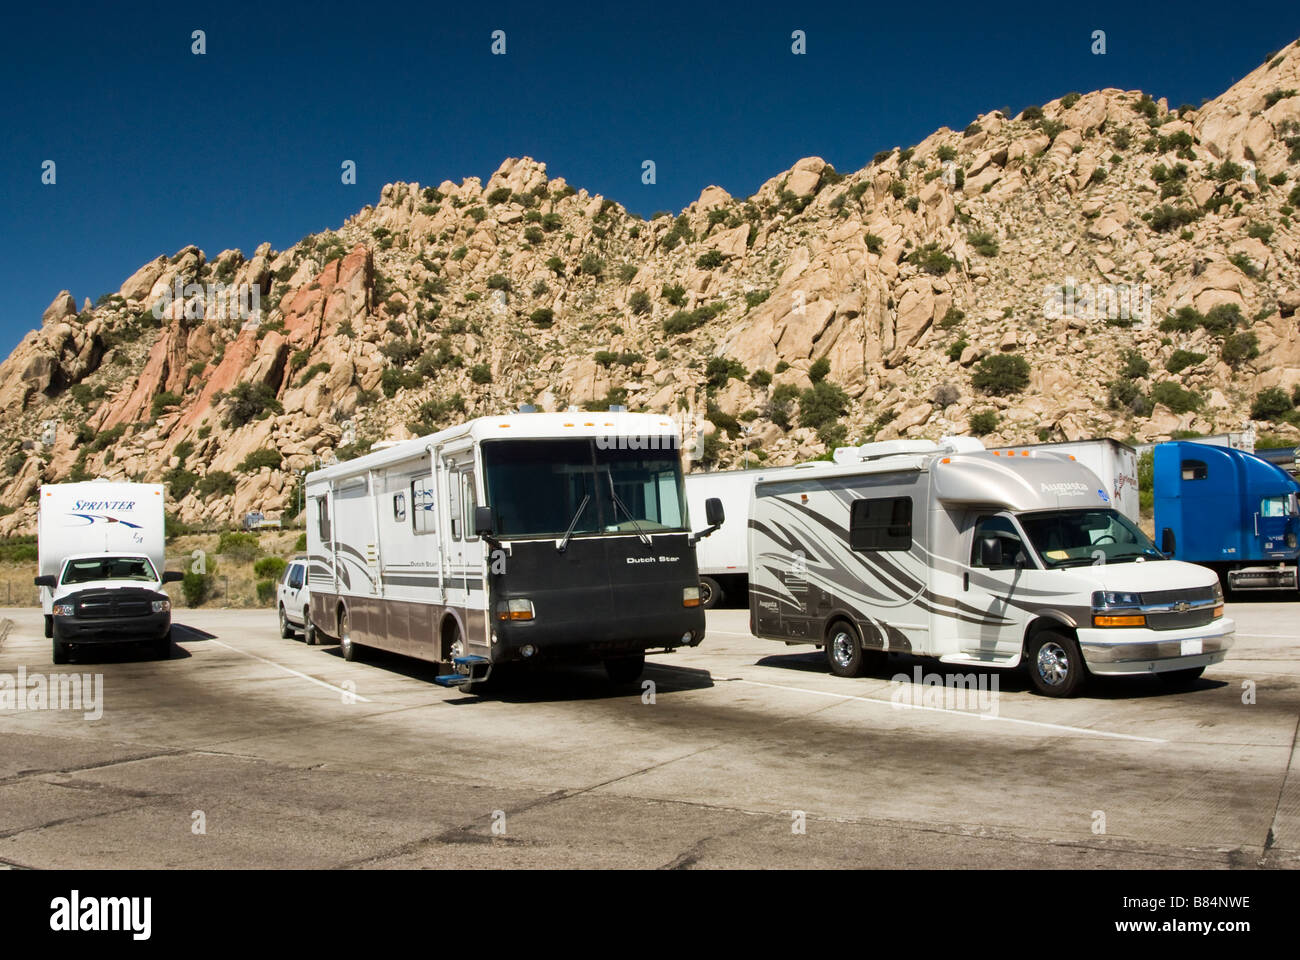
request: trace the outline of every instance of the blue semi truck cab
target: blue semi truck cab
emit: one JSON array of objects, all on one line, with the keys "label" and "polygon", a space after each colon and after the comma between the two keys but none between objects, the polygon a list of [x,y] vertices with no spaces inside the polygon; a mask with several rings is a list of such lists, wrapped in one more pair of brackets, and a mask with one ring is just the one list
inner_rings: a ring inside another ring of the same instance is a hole
[{"label": "blue semi truck cab", "polygon": [[1280,467],[1248,452],[1230,448],[1181,441],[1158,444],[1153,453],[1154,529],[1161,549],[1179,559],[1215,568],[1225,585],[1234,590],[1300,590],[1297,561],[1300,556],[1300,484]]}]

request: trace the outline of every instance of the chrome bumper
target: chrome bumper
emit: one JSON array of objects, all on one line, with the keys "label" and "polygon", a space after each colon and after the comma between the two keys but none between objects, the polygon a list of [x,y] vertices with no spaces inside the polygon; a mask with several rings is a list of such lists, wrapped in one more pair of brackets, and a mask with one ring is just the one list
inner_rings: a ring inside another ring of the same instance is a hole
[{"label": "chrome bumper", "polygon": [[1123,628],[1079,630],[1081,652],[1090,671],[1097,674],[1139,674],[1191,669],[1221,662],[1232,645],[1235,633],[1235,624],[1231,621],[1213,623],[1213,632],[1187,634],[1181,631],[1178,637],[1160,637],[1156,631],[1138,630],[1142,637],[1114,636],[1125,632]]}]

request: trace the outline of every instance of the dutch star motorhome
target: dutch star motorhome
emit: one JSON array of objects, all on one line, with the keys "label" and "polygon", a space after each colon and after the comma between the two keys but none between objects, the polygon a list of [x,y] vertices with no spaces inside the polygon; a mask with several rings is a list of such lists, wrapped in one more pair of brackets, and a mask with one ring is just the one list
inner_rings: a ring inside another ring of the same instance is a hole
[{"label": "dutch star motorhome", "polygon": [[[376,647],[450,667],[437,681],[446,687],[485,680],[494,665],[516,662],[603,662],[612,680],[629,681],[641,675],[646,651],[698,645],[706,623],[684,495],[677,428],[669,418],[645,414],[572,412],[482,418],[309,474],[307,481],[310,617],[317,631],[340,640],[345,658],[352,659],[359,646]],[[709,506],[711,530],[722,522],[720,503]]]},{"label": "dutch star motorhome", "polygon": [[750,518],[750,610],[752,631],[760,637],[824,647],[831,671],[841,676],[857,675],[891,651],[938,657],[945,663],[999,667],[1027,666],[1035,687],[1047,696],[1070,696],[1090,674],[1155,674],[1175,684],[1194,681],[1207,665],[1222,661],[1231,643],[1235,624],[1223,616],[1222,592],[1212,570],[1167,558],[1120,512],[1093,472],[1068,457],[1045,449],[990,453],[974,438],[948,438],[942,442],[901,440],[836,450],[836,467],[802,477],[788,477],[757,483]]}]

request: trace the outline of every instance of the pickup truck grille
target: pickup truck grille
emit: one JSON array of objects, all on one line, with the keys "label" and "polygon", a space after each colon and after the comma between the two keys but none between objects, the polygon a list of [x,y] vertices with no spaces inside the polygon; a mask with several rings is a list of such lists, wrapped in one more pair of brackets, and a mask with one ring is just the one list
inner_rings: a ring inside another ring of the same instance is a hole
[{"label": "pickup truck grille", "polygon": [[150,599],[136,595],[123,597],[100,595],[82,598],[76,605],[77,616],[91,618],[138,617],[149,615],[152,611],[152,604]]}]

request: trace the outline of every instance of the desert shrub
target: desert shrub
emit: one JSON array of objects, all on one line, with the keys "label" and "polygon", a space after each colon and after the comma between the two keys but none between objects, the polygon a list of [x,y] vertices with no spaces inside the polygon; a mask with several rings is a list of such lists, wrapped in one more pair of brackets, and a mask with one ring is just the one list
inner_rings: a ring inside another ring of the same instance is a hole
[{"label": "desert shrub", "polygon": [[991,433],[997,428],[999,420],[998,414],[993,410],[987,409],[972,414],[970,421],[970,431],[977,436],[981,436]]},{"label": "desert shrub", "polygon": [[719,250],[711,249],[698,257],[695,262],[697,267],[701,269],[711,270],[721,266],[725,259],[723,255]]},{"label": "desert shrub", "polygon": [[486,201],[493,205],[504,203],[509,201],[511,197],[511,190],[507,187],[498,187],[487,194]]},{"label": "desert shrub", "polygon": [[907,260],[926,272],[936,276],[945,274],[953,268],[957,262],[940,249],[937,242],[931,242],[918,247],[908,255]]},{"label": "desert shrub", "polygon": [[771,384],[772,380],[772,374],[768,371],[764,369],[758,369],[750,376],[749,381],[752,386],[759,388],[765,388]]},{"label": "desert shrub", "polygon": [[256,594],[258,603],[264,605],[269,605],[274,601],[276,593],[276,581],[271,579],[261,579],[256,584]]},{"label": "desert shrub", "polygon": [[1200,405],[1200,398],[1195,392],[1186,389],[1171,381],[1163,381],[1154,385],[1151,394],[1151,399],[1154,403],[1162,404],[1175,413],[1182,414],[1196,410]]},{"label": "desert shrub", "polygon": [[679,310],[663,321],[663,328],[668,335],[675,335],[688,332],[697,328],[715,317],[720,311],[720,305],[704,305],[690,311]]},{"label": "desert shrub", "polygon": [[1030,365],[1024,357],[1014,354],[999,354],[982,359],[972,379],[973,386],[981,392],[996,396],[1004,396],[1021,393],[1029,384]]},{"label": "desert shrub", "polygon": [[268,578],[277,582],[282,576],[288,564],[283,558],[272,556],[267,556],[256,561],[253,568],[255,575],[260,578]]},{"label": "desert shrub", "polygon": [[799,421],[801,426],[814,428],[819,430],[834,422],[846,412],[849,400],[847,394],[837,385],[823,378],[799,395]]},{"label": "desert shrub", "polygon": [[1253,331],[1229,334],[1224,340],[1221,350],[1221,356],[1224,362],[1233,367],[1259,356],[1258,338]]},{"label": "desert shrub", "polygon": [[1238,304],[1224,303],[1211,308],[1205,315],[1202,321],[1202,325],[1207,332],[1217,336],[1225,336],[1233,332],[1237,327],[1246,324]]},{"label": "desert shrub", "polygon": [[1180,349],[1176,349],[1165,362],[1165,368],[1170,374],[1175,374],[1186,368],[1200,363],[1207,358],[1205,354]]},{"label": "desert shrub", "polygon": [[[199,573],[191,571],[186,571],[181,582],[181,589],[187,606],[192,608],[201,606],[210,596],[214,576],[213,572]],[[213,565],[209,561],[209,572]]]},{"label": "desert shrub", "polygon": [[647,292],[640,290],[636,290],[629,296],[628,303],[629,310],[635,315],[640,315],[649,311],[652,305],[650,296]]},{"label": "desert shrub", "polygon": [[830,372],[831,366],[829,359],[825,357],[821,357],[810,366],[808,373],[809,378],[813,383],[817,383],[825,379]]},{"label": "desert shrub", "polygon": [[181,397],[174,392],[164,391],[154,396],[151,405],[151,416],[156,418],[162,413],[163,409],[169,406],[175,406],[181,402]]},{"label": "desert shrub", "polygon": [[1283,389],[1276,387],[1261,390],[1255,397],[1251,405],[1250,416],[1252,420],[1262,420],[1275,421],[1285,419],[1292,412],[1294,405]]},{"label": "desert shrub", "polygon": [[686,301],[686,292],[684,286],[677,284],[664,284],[661,290],[661,297],[673,306],[682,307]]},{"label": "desert shrub", "polygon": [[709,360],[705,370],[706,381],[709,386],[715,388],[721,388],[731,379],[743,379],[747,371],[743,364],[736,360],[723,357],[715,357]]},{"label": "desert shrub", "polygon": [[934,403],[940,407],[946,407],[958,401],[961,396],[961,390],[954,384],[946,382],[937,385],[932,389],[931,396]]},{"label": "desert shrub", "polygon": [[1155,232],[1168,232],[1182,227],[1195,221],[1200,215],[1193,208],[1163,204],[1154,209],[1150,215],[1149,224]]},{"label": "desert shrub", "polygon": [[232,427],[240,427],[256,419],[262,419],[269,415],[283,413],[283,408],[276,397],[275,390],[264,382],[250,383],[246,381],[235,384],[228,396],[228,405],[225,424]]},{"label": "desert shrub", "polygon": [[530,315],[530,321],[536,326],[544,328],[550,327],[553,323],[554,319],[554,313],[552,309],[543,307],[535,309]]},{"label": "desert shrub", "polygon": [[282,462],[282,457],[277,450],[270,448],[262,448],[249,453],[237,467],[240,472],[253,472],[265,467],[269,467],[273,469],[278,469]]},{"label": "desert shrub", "polygon": [[200,479],[197,484],[197,492],[203,498],[225,496],[233,493],[236,488],[236,479],[232,474],[226,471],[212,471]]},{"label": "desert shrub", "polygon": [[230,531],[225,531],[220,536],[216,553],[222,556],[244,563],[253,561],[261,552],[260,542],[256,534],[246,532]]},{"label": "desert shrub", "polygon": [[1133,380],[1146,378],[1150,371],[1150,364],[1136,349],[1127,349],[1121,356],[1120,377]]},{"label": "desert shrub", "polygon": [[1174,315],[1165,317],[1161,322],[1159,328],[1161,332],[1177,332],[1186,333],[1194,331],[1204,323],[1204,316],[1190,306],[1186,306],[1179,309]]},{"label": "desert shrub", "polygon": [[486,384],[492,382],[492,376],[490,366],[485,363],[475,364],[470,370],[469,374],[472,382],[476,384]]},{"label": "desert shrub", "polygon": [[605,261],[594,253],[587,253],[583,258],[580,265],[581,272],[586,275],[600,278],[605,268]]},{"label": "desert shrub", "polygon": [[999,251],[999,246],[995,236],[991,232],[981,231],[969,235],[968,241],[975,252],[985,257],[995,257]]},{"label": "desert shrub", "polygon": [[781,384],[774,388],[764,410],[764,416],[785,430],[790,429],[793,404],[799,399],[799,389],[791,384]]}]

